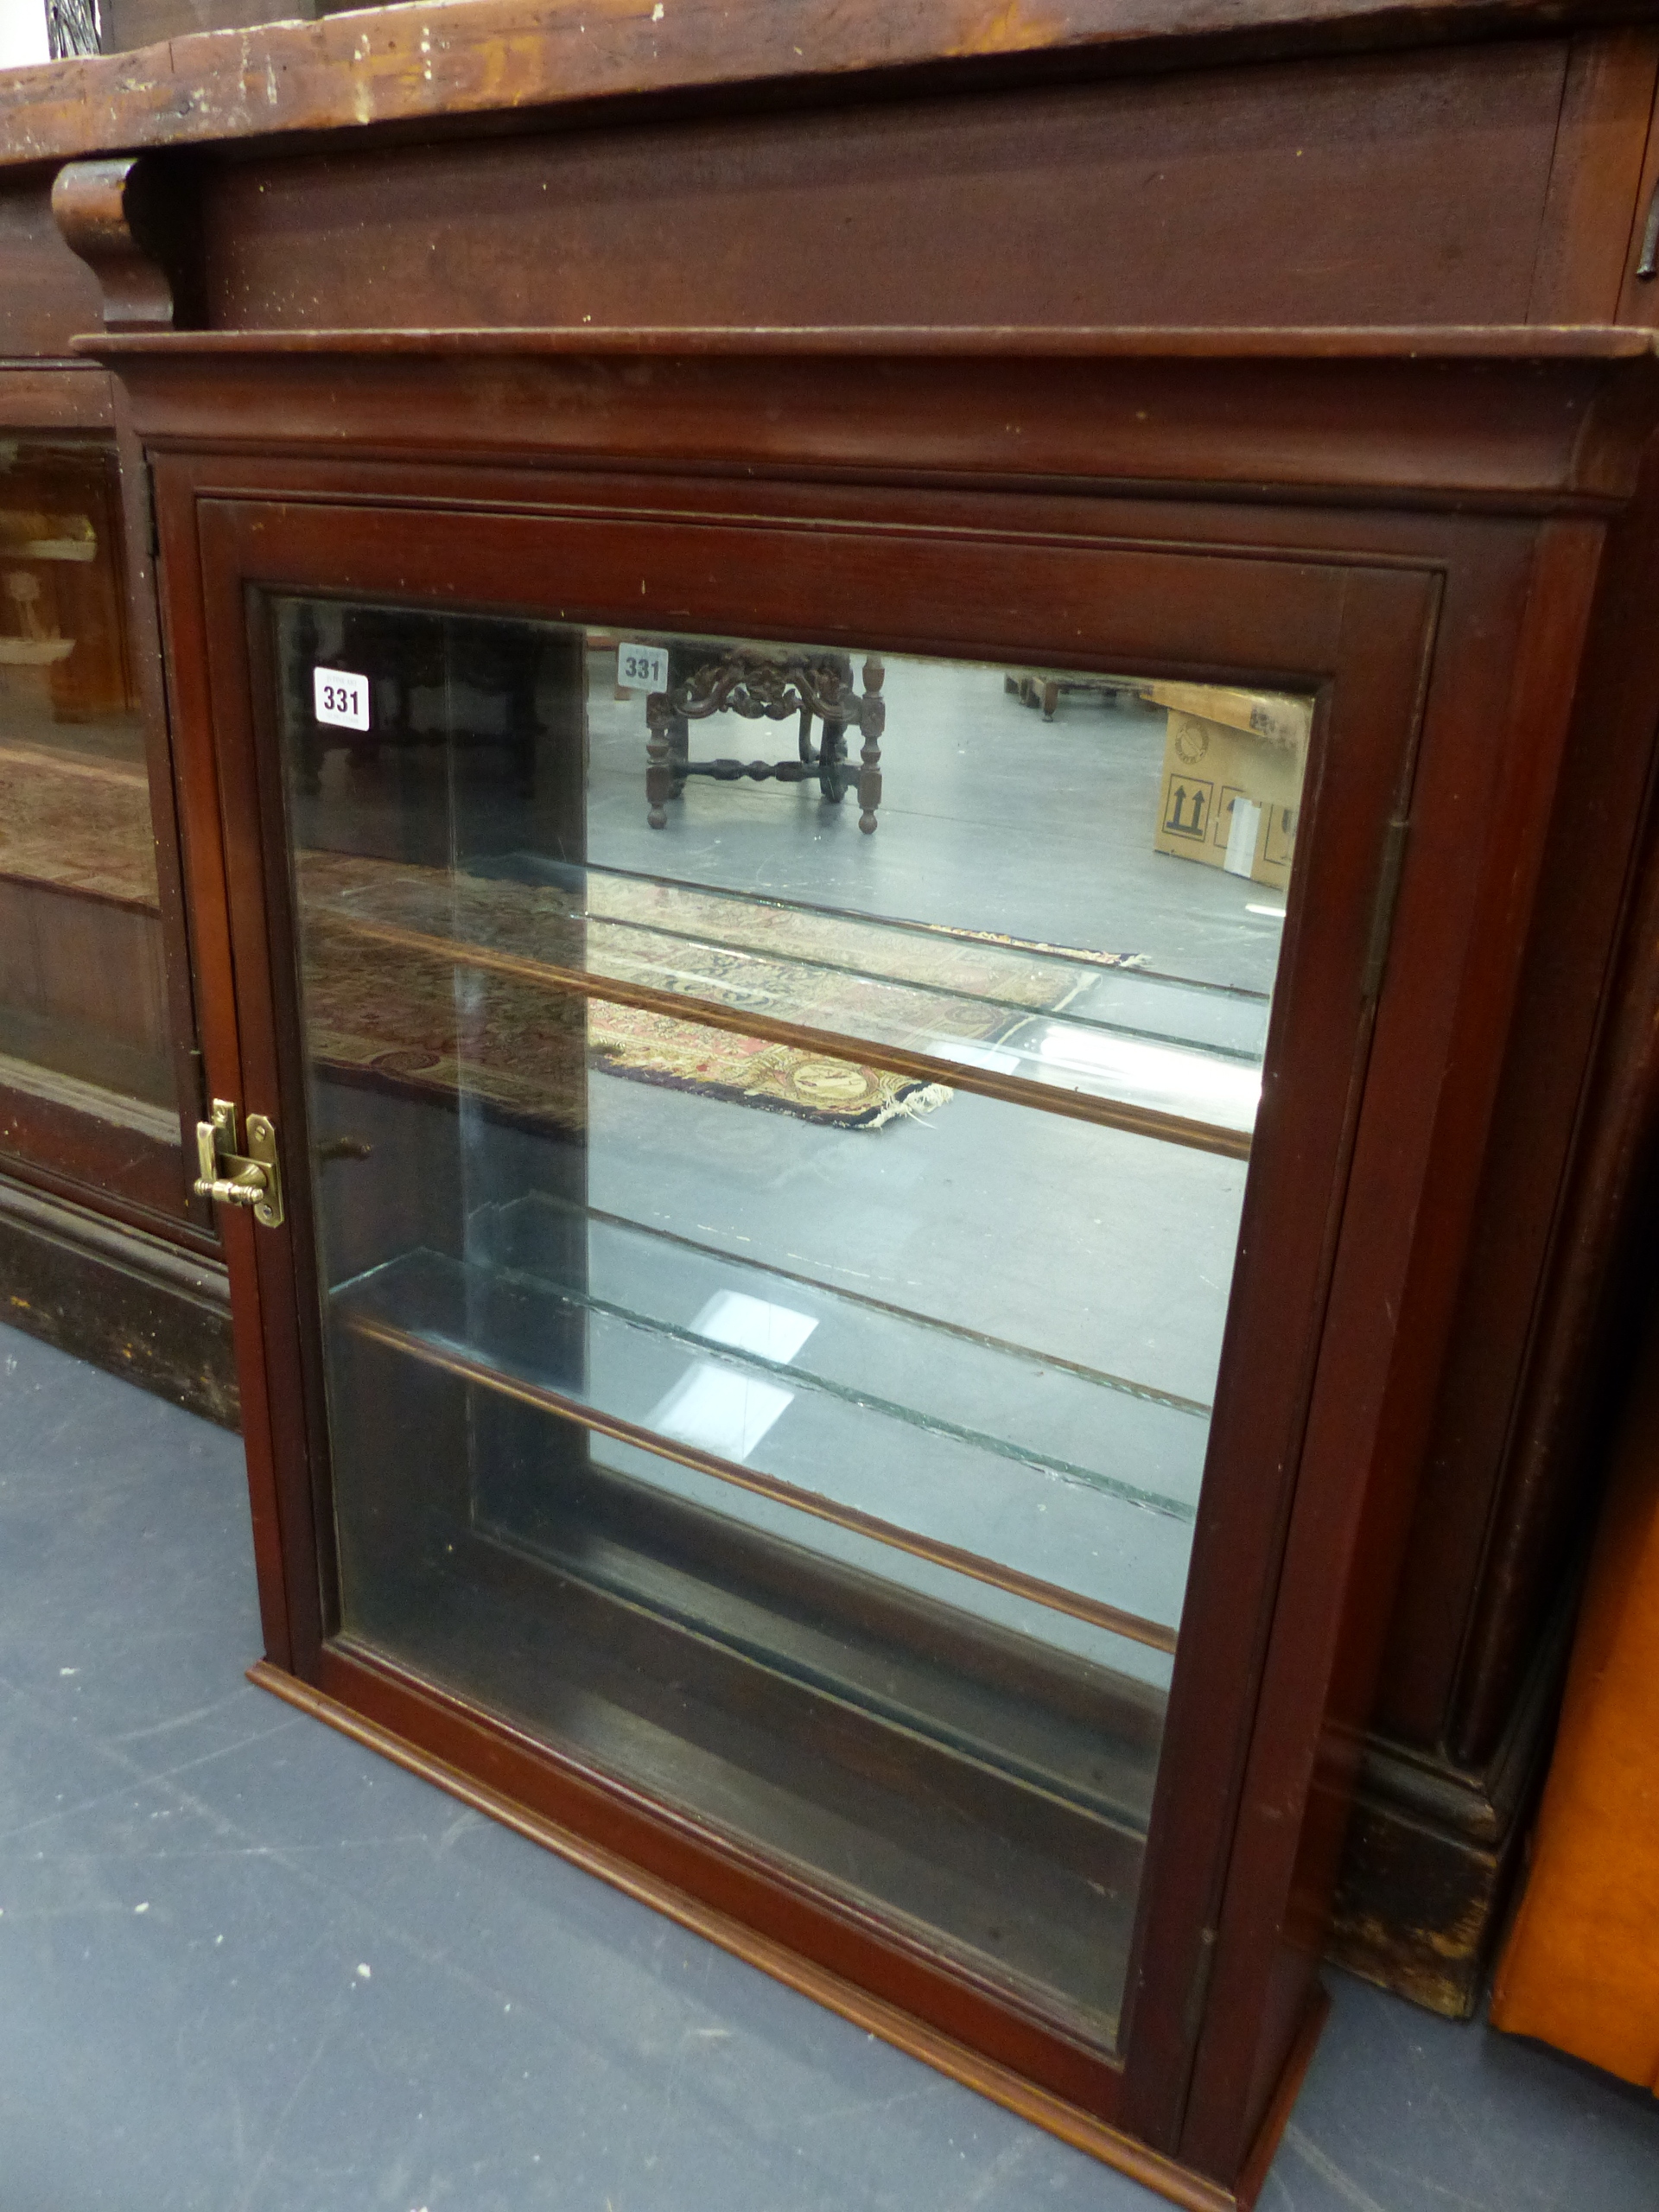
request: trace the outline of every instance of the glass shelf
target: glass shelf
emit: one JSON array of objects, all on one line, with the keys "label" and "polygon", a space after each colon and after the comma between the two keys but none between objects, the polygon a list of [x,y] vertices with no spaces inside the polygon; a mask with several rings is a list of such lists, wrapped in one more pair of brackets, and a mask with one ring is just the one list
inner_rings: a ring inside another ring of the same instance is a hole
[{"label": "glass shelf", "polygon": [[1166,976],[1142,978],[1109,956],[999,944],[979,933],[938,931],[880,920],[822,915],[800,906],[747,901],[683,883],[573,868],[539,884],[312,849],[296,855],[301,906],[315,964],[352,961],[350,939],[411,963],[478,968],[528,988],[590,994],[842,1055],[851,1047],[899,1056],[888,1064],[934,1079],[1052,1108],[1058,1094],[1093,1103],[1095,1118],[1229,1156],[1244,1157],[1260,1097],[1262,1001]]},{"label": "glass shelf", "polygon": [[[1010,1613],[1027,1633],[1050,1634],[1043,1609],[1106,1634],[1081,1640],[1104,1663],[1121,1662],[1120,1637],[1163,1654],[1173,1650],[1207,1433],[1205,1407],[919,1319],[611,1219],[591,1223],[586,1286],[556,1280],[557,1254],[571,1247],[562,1210],[532,1198],[482,1217],[466,1262],[421,1250],[384,1264],[334,1294],[345,1325],[486,1386],[516,1391],[636,1447],[623,1464],[681,1493],[709,1496],[709,1479],[776,1507],[768,1524],[802,1542],[804,1518],[886,1547],[1016,1600]],[[1065,1437],[1086,1461],[1041,1448]]]}]

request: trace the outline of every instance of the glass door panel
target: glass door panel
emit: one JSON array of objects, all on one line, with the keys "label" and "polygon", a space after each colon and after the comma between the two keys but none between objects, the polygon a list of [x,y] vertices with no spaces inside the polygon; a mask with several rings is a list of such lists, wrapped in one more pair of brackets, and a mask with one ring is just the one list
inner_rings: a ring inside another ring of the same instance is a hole
[{"label": "glass door panel", "polygon": [[0,1087],[176,1146],[178,1129],[144,735],[128,639],[118,474],[111,442],[39,436],[0,440]]},{"label": "glass door panel", "polygon": [[274,602],[345,1631],[677,1808],[1103,2047],[1114,2040],[1227,1309],[1312,720],[1310,698],[1153,678],[280,598]]}]

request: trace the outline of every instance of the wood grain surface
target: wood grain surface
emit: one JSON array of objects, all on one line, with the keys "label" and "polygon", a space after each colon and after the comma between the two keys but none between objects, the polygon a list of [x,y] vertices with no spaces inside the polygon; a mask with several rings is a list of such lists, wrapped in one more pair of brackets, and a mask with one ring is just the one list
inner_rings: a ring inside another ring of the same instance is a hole
[{"label": "wood grain surface", "polygon": [[896,5],[797,0],[786,7],[751,0],[702,6],[677,0],[589,0],[550,10],[520,0],[455,0],[439,10],[402,6],[174,40],[133,53],[43,65],[0,74],[0,165],[62,160],[75,155],[475,116],[503,118],[552,106],[748,86],[811,95],[858,74],[972,78],[975,63],[1073,77],[1082,67],[1191,59],[1428,42],[1641,20],[1649,11],[1636,0],[1052,0],[1039,10],[1012,0],[903,0]]}]

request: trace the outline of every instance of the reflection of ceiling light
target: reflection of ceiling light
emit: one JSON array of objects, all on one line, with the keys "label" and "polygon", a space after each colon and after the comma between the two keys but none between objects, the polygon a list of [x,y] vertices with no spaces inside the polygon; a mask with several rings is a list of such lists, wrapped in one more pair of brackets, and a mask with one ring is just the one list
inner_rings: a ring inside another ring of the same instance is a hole
[{"label": "reflection of ceiling light", "polygon": [[817,1318],[741,1293],[721,1292],[707,1302],[690,1325],[696,1334],[741,1351],[747,1351],[779,1364],[788,1363],[817,1325]]},{"label": "reflection of ceiling light", "polygon": [[[794,1393],[769,1381],[714,1362],[702,1360],[691,1366],[646,1418],[646,1426],[661,1434],[738,1461],[745,1461],[793,1400]],[[696,1334],[783,1365],[790,1362],[817,1325],[817,1318],[743,1294],[728,1291],[715,1294],[690,1325]]]},{"label": "reflection of ceiling light", "polygon": [[700,1363],[690,1369],[646,1418],[646,1426],[660,1434],[740,1462],[746,1459],[793,1400],[794,1392],[714,1363]]},{"label": "reflection of ceiling light", "polygon": [[1060,1025],[1048,1025],[1039,1040],[1037,1054],[1045,1079],[1064,1082],[1070,1078],[1084,1078],[1072,1087],[1104,1088],[1109,1095],[1161,1107],[1199,1119],[1248,1128],[1252,1124],[1261,1096],[1261,1071],[1168,1047],[1126,1039],[1093,1034]]},{"label": "reflection of ceiling light", "polygon": [[1262,1082],[1259,1068],[1217,1060],[1199,1053],[1084,1031],[1062,1024],[1046,1024],[1036,1048],[1008,1045],[998,1048],[961,1039],[933,1038],[923,1046],[932,1056],[1000,1073],[1024,1072],[1036,1080],[1161,1109],[1190,1118],[1244,1129],[1253,1126]]},{"label": "reflection of ceiling light", "polygon": [[969,1039],[944,1038],[928,1039],[923,1048],[931,1055],[1000,1073],[1010,1073],[1019,1069],[1025,1056],[1016,1050],[1001,1050]]},{"label": "reflection of ceiling light", "polygon": [[1286,918],[1286,908],[1247,902],[1245,910],[1247,913],[1281,921]]}]

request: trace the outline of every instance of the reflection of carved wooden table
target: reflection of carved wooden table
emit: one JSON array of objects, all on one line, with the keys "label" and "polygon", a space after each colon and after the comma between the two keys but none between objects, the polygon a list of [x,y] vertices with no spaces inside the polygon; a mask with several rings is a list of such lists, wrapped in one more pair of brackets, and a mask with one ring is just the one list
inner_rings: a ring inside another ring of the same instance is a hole
[{"label": "reflection of carved wooden table", "polygon": [[[861,808],[860,830],[873,833],[881,794],[880,743],[885,723],[882,661],[872,654],[862,664],[862,693],[854,687],[852,664],[847,655],[735,648],[717,658],[702,658],[704,649],[677,645],[670,649],[670,689],[648,696],[647,819],[654,829],[666,826],[666,801],[682,796],[688,777],[801,783],[817,779],[823,799],[836,804],[855,785]],[[798,714],[798,759],[775,763],[690,760],[689,724],[726,711],[748,720],[781,721]],[[848,759],[846,733],[855,727],[863,741],[857,767]],[[823,727],[816,749],[810,736],[815,715]]]}]

